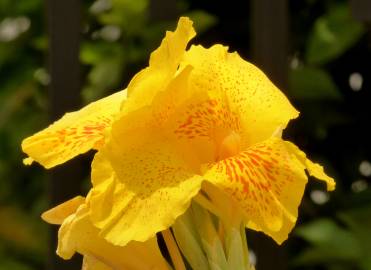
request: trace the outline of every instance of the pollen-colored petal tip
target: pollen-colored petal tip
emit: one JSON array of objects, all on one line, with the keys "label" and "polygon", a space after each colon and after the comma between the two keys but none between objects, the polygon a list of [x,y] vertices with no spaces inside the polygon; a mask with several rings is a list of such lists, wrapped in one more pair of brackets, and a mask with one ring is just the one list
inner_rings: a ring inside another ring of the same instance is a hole
[{"label": "pollen-colored petal tip", "polygon": [[336,183],[334,179],[326,174],[324,171],[324,168],[320,165],[309,160],[304,152],[299,149],[295,144],[286,141],[287,146],[297,158],[305,167],[310,175],[318,179],[322,180],[326,183],[328,192],[329,191],[333,191],[336,187]]},{"label": "pollen-colored petal tip", "polygon": [[332,191],[335,190],[336,184],[335,180],[331,177],[328,176],[324,171],[323,165],[322,167],[321,165],[311,162],[308,158],[306,161],[306,166],[308,171],[310,175],[315,177],[326,182],[328,191]]},{"label": "pollen-colored petal tip", "polygon": [[34,161],[31,157],[28,157],[23,159],[23,164],[28,166],[32,164]]},{"label": "pollen-colored petal tip", "polygon": [[51,224],[62,224],[65,219],[76,211],[79,206],[85,202],[85,198],[81,196],[77,196],[45,212],[41,215],[41,218],[45,221]]}]

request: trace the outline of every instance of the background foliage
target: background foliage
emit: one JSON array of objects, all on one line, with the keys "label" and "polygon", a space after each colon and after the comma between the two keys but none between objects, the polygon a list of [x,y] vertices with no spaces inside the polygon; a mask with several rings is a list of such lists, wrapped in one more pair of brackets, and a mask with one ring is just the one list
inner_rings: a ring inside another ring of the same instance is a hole
[{"label": "background foliage", "polygon": [[[370,37],[362,24],[351,18],[348,2],[339,0],[290,0],[290,15],[291,33],[289,62],[290,68],[288,89],[283,89],[293,103],[301,112],[301,117],[290,124],[286,137],[294,141],[309,154],[311,158],[324,164],[330,174],[337,179],[337,191],[328,195],[323,192],[323,186],[314,182],[309,185],[300,210],[300,221],[292,236],[283,246],[288,250],[289,269],[326,269],[333,270],[358,269],[362,270],[371,269],[371,191],[368,187],[371,175],[370,134],[366,127],[370,124]],[[39,269],[43,268],[47,247],[47,227],[39,218],[41,212],[47,208],[47,181],[45,172],[36,166],[26,168],[21,165],[22,155],[19,144],[23,138],[48,124],[48,100],[47,89],[50,79],[45,67],[47,43],[44,19],[44,0],[15,1],[11,0],[0,0],[0,226],[0,270],[24,270]],[[146,65],[149,54],[159,43],[166,29],[174,28],[175,21],[151,21],[149,14],[149,0],[98,0],[84,1],[82,34],[83,38],[80,57],[83,68],[83,101],[87,103],[125,86],[134,73]],[[218,42],[229,45],[232,50],[237,50],[248,60],[250,55],[248,38],[249,32],[248,4],[243,1],[227,5],[210,1],[183,0],[177,2],[179,12],[193,18],[199,34],[195,41],[206,46]]]}]

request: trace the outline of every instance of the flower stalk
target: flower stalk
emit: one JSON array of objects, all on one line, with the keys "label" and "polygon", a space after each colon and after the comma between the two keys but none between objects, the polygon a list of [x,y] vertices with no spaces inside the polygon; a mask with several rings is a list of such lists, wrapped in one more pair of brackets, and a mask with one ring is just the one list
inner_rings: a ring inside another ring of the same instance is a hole
[{"label": "flower stalk", "polygon": [[171,232],[169,229],[165,229],[167,230],[162,231],[162,233],[166,246],[168,250],[175,269],[176,270],[186,270],[186,268],[182,258],[182,256],[175,241]]},{"label": "flower stalk", "polygon": [[193,270],[226,270],[231,269],[252,270],[255,268],[249,264],[248,250],[245,233],[244,225],[241,223],[235,226],[226,226],[219,218],[199,204],[199,200],[195,200],[187,212],[178,219],[172,227],[175,238],[184,256]]}]

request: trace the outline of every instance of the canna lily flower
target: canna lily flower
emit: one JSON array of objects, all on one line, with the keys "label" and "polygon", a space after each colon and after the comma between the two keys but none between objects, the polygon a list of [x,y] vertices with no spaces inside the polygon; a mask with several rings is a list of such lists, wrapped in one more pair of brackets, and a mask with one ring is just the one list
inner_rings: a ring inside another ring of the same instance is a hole
[{"label": "canna lily flower", "polygon": [[289,121],[299,114],[277,87],[256,67],[243,59],[236,53],[229,53],[227,47],[215,45],[210,48],[192,46],[186,51],[188,41],[196,35],[188,18],[180,18],[176,31],[167,33],[159,48],[151,54],[149,66],[138,73],[125,90],[89,105],[81,110],[67,115],[46,129],[24,140],[21,147],[29,156],[25,163],[36,161],[49,168],[62,163],[75,156],[93,148],[98,150],[92,164],[92,188],[88,197],[90,220],[102,238],[115,245],[124,246],[133,241],[146,241],[173,224],[175,220],[185,212],[194,198],[215,207],[219,217],[226,222],[234,220],[242,221],[247,227],[264,232],[280,244],[285,240],[295,224],[298,214],[298,209],[308,178],[306,171],[311,175],[326,182],[329,191],[335,188],[335,181],[326,175],[320,165],[311,162],[301,150],[293,144],[281,138],[281,134]]},{"label": "canna lily flower", "polygon": [[165,270],[169,269],[166,261],[162,256],[158,246],[156,238],[152,238],[145,242],[130,242],[126,247],[114,246],[99,236],[99,230],[92,225],[89,216],[88,204],[85,202],[85,198],[78,196],[44,213],[41,218],[52,224],[57,224],[61,225],[59,230],[57,254],[64,259],[70,259],[76,251],[84,256],[83,270],[108,270],[117,269],[140,270],[146,269],[150,270]]}]

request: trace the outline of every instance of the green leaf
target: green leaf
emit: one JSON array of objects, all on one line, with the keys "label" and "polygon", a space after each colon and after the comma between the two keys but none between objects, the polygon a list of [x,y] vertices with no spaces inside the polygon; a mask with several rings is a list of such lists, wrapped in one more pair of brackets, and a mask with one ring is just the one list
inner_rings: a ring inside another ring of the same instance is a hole
[{"label": "green leaf", "polygon": [[371,269],[371,205],[366,205],[366,206],[347,211],[339,214],[339,218],[349,227],[354,236],[359,242],[361,246],[360,261],[360,265],[362,269],[367,270]]},{"label": "green leaf", "polygon": [[15,54],[19,48],[18,47],[15,43],[15,42],[8,43],[4,43],[0,42],[0,68],[3,68],[3,66],[12,60],[13,60]]},{"label": "green leaf", "polygon": [[134,1],[130,0],[112,0],[112,9],[108,12],[103,13],[97,17],[101,23],[105,25],[116,25],[121,27],[124,31],[126,35],[130,35],[137,32],[142,32],[142,27],[144,23],[147,19],[147,9],[149,4],[149,0],[138,0]]},{"label": "green leaf", "polygon": [[34,269],[29,266],[25,265],[24,263],[18,262],[14,260],[8,258],[0,261],[0,270],[32,270]]},{"label": "green leaf", "polygon": [[24,212],[17,206],[12,205],[10,206],[4,206],[0,207],[0,220],[7,221],[0,223],[0,240],[7,242],[11,246],[18,248],[21,250],[35,254],[40,255],[44,250],[46,242],[45,235],[40,235],[40,229],[37,225],[38,221],[37,221],[28,215]]},{"label": "green leaf", "polygon": [[361,248],[358,241],[352,233],[341,227],[331,220],[327,219],[321,219],[306,225],[302,226],[295,230],[295,234],[303,238],[312,244],[314,246],[300,254],[293,262],[296,265],[300,265],[331,262],[331,260],[350,261],[355,261],[360,258]]},{"label": "green leaf", "polygon": [[116,43],[112,43],[101,41],[97,41],[93,42],[87,42],[83,43],[82,48],[80,54],[80,60],[85,64],[100,64],[98,63],[105,60],[108,58],[113,58],[115,59],[123,57],[123,50],[124,50],[121,44]]},{"label": "green leaf", "polygon": [[365,31],[361,23],[355,21],[351,16],[349,7],[345,4],[339,4],[329,9],[328,13],[318,18],[315,22],[312,32],[309,36],[308,45],[306,52],[306,59],[309,64],[323,64],[336,58],[342,54],[351,47],[358,41]]},{"label": "green leaf", "polygon": [[324,100],[322,99],[338,100],[342,98],[337,87],[333,81],[330,75],[323,69],[306,67],[291,70],[289,77],[289,81],[290,93],[293,98],[300,100]]},{"label": "green leaf", "polygon": [[197,33],[200,34],[206,31],[217,23],[217,17],[214,16],[202,10],[194,10],[192,11],[187,13],[186,16],[187,16],[194,22],[194,26]]}]

